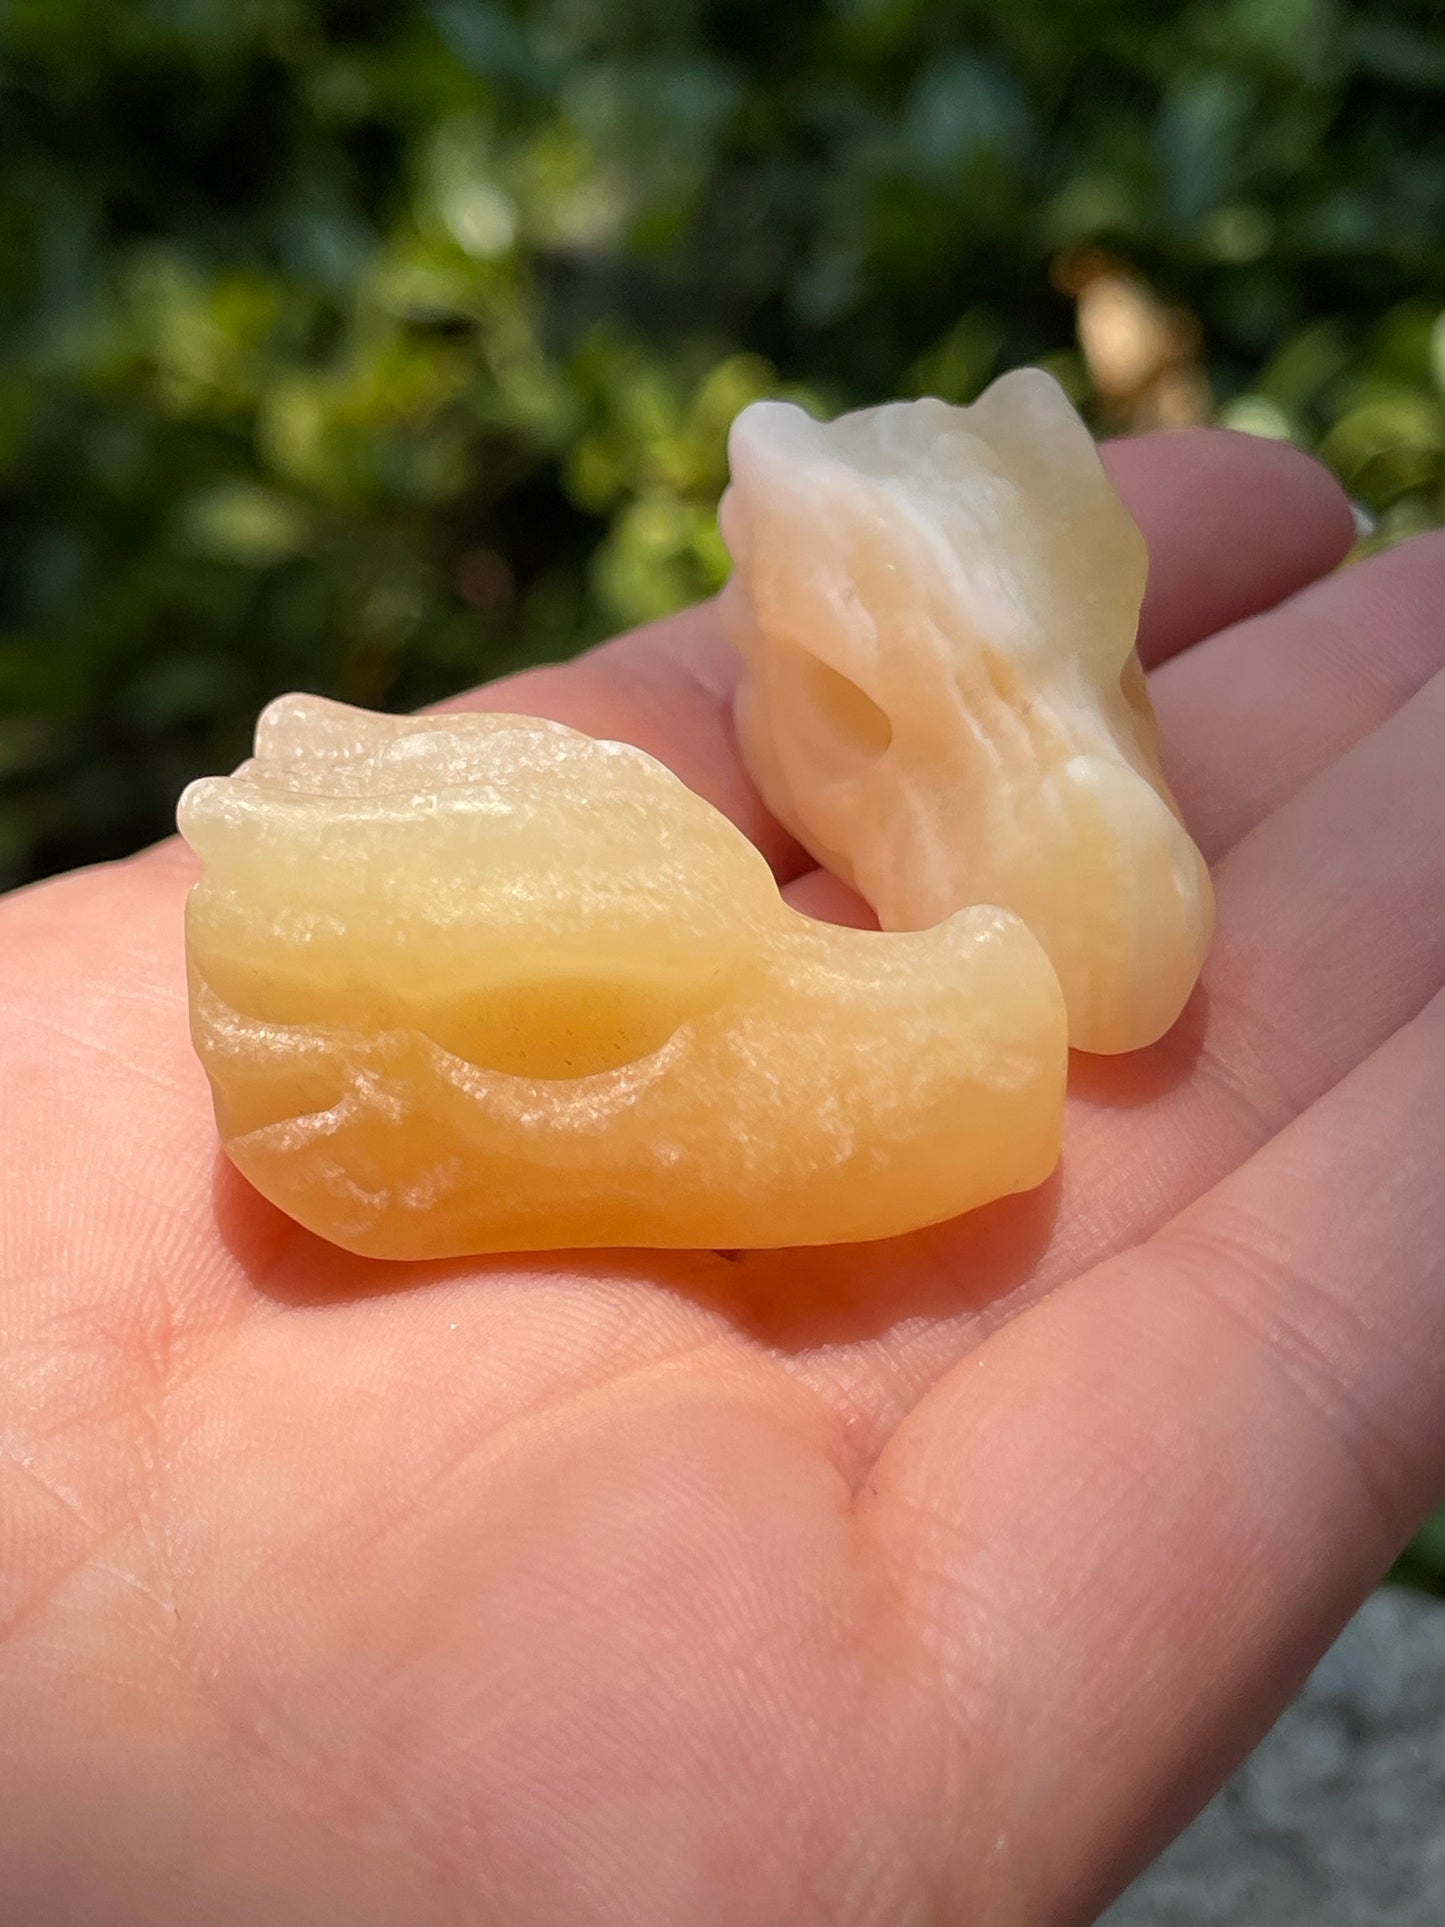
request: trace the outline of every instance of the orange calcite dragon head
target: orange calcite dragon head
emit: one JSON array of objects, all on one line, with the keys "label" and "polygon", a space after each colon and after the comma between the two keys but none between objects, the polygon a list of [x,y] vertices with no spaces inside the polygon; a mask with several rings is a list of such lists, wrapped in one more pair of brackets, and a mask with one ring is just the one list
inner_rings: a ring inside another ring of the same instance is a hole
[{"label": "orange calcite dragon head", "polygon": [[257,1188],[306,1226],[355,1251],[402,1258],[612,1244],[744,1247],[879,1237],[938,1220],[1043,1179],[1057,1157],[1066,1052],[1064,1010],[1053,969],[1021,921],[996,907],[969,908],[926,933],[886,935],[821,926],[787,907],[762,857],[727,820],[641,751],[529,718],[467,713],[396,719],[294,695],[262,714],[254,757],[230,776],[193,783],[181,801],[180,826],[204,865],[186,912],[193,1026],[227,1152]]}]

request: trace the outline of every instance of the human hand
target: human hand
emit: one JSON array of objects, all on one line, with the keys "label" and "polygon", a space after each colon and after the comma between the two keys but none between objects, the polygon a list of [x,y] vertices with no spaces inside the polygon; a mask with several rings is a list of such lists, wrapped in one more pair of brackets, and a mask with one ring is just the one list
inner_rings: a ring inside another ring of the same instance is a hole
[{"label": "human hand", "polygon": [[[35,888],[0,905],[0,1917],[7,1927],[426,1927],[495,1922],[510,1927],[864,1927],[1087,1922],[1250,1746],[1439,1491],[1445,1466],[1445,997],[1445,538],[1427,538],[1302,589],[1344,553],[1350,518],[1333,484],[1291,450],[1202,433],[1119,444],[1108,457],[1154,555],[1143,632],[1171,775],[1193,831],[1216,866],[1220,927],[1202,990],[1169,1038],[1132,1058],[1075,1061],[1063,1169],[1042,1191],[886,1246],[744,1254],[623,1252],[391,1266],[321,1244],[253,1194],[218,1155],[205,1084],[186,1037],[180,913],[192,861],[177,844]],[[798,905],[843,918],[863,913],[763,815],[731,748],[727,655],[705,608],[470,700],[546,714],[657,753],[755,836]]]}]

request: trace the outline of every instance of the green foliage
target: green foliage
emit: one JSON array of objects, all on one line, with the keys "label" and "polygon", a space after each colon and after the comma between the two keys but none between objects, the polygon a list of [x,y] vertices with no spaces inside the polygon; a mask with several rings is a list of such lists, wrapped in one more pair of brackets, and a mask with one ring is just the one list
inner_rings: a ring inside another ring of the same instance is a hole
[{"label": "green foliage", "polygon": [[1445,86],[1445,54],[1428,6],[1319,0],[1202,0],[1174,11],[1131,0],[810,0],[786,7],[686,0],[11,0],[0,27],[0,495],[0,870],[11,879],[127,848],[163,830],[183,779],[236,757],[256,706],[281,686],[311,685],[371,703],[408,704],[664,611],[715,586],[725,564],[712,521],[731,413],[782,384],[826,407],[926,389],[965,399],[1001,365],[1046,355],[1081,387],[1069,305],[1047,274],[1057,250],[1101,242],[1199,315],[1223,420],[1318,446],[1393,535],[1441,514],[1445,165],[1430,137]]},{"label": "green foliage", "polygon": [[[1001,366],[1046,356],[1089,401],[1069,303],[1049,282],[1058,251],[1099,244],[1197,314],[1222,420],[1318,448],[1391,537],[1440,520],[1445,502],[1445,152],[1438,138],[1445,74],[1439,7],[1421,0],[850,0],[10,0],[0,19],[0,882],[123,851],[163,832],[183,780],[237,759],[259,703],[291,685],[399,707],[579,644],[710,590],[725,566],[712,520],[729,418],[749,398],[782,388],[827,407],[926,390],[965,400]],[[1445,1581],[1445,1550],[1422,1540],[1410,1575]]]},{"label": "green foliage", "polygon": [[1429,1592],[1445,1600],[1445,1510],[1434,1515],[1396,1564],[1391,1576],[1395,1582]]}]

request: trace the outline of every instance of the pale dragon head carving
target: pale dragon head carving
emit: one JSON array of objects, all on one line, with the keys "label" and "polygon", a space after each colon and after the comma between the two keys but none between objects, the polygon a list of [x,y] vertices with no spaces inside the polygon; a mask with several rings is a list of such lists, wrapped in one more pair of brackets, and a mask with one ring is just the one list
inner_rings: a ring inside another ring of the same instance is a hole
[{"label": "pale dragon head carving", "polygon": [[1144,540],[1114,491],[1090,435],[1053,379],[1036,369],[1004,376],[968,409],[933,400],[886,404],[822,424],[792,405],[760,401],[741,412],[730,435],[732,479],[720,517],[736,569],[723,594],[724,616],[744,663],[737,713],[743,749],[768,805],[822,862],[855,885],[888,930],[926,928],[967,904],[996,903],[1017,912],[1040,939],[1062,982],[1074,1045],[1119,1052],[1152,1041],[1175,1020],[1197,976],[1213,920],[1209,876],[1166,787],[1134,641],[1147,564]]}]

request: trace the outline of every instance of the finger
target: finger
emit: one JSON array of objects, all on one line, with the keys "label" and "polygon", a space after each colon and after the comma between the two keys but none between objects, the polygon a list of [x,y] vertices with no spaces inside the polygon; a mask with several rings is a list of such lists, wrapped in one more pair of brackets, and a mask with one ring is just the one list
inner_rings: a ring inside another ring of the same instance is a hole
[{"label": "finger", "polygon": [[[0,1140],[8,1148],[0,1164],[0,1285],[53,1278],[62,1267],[93,1279],[105,1277],[107,1251],[123,1249],[127,1224],[139,1225],[153,1207],[165,1220],[167,1238],[198,1236],[209,1227],[209,1173],[216,1153],[212,1133],[197,1123],[208,1114],[205,1077],[187,1034],[182,902],[193,873],[188,851],[176,839],[129,861],[50,879],[0,903]],[[198,1291],[211,1282],[188,1266],[182,1275]],[[184,1197],[191,1212],[183,1228],[174,1207]],[[157,1247],[153,1261],[162,1268],[172,1253]]]},{"label": "finger", "polygon": [[[1325,471],[1293,448],[1223,431],[1155,434],[1106,448],[1105,459],[1128,506],[1140,522],[1150,546],[1150,585],[1141,619],[1140,650],[1153,662],[1188,647],[1220,625],[1268,607],[1340,560],[1353,531],[1345,498]],[[692,788],[720,808],[757,844],[783,882],[807,872],[812,859],[768,814],[736,752],[731,705],[738,670],[711,602],[646,626],[566,664],[527,671],[456,699],[456,706],[544,715],[594,735],[630,742],[664,761]]]},{"label": "finger", "polygon": [[1317,583],[1281,606],[1228,629],[1160,668],[1150,680],[1171,782],[1194,837],[1211,860],[1230,847],[1310,778],[1382,722],[1445,663],[1445,535],[1419,537]]},{"label": "finger", "polygon": [[[1445,978],[1445,692],[1443,671],[1394,716],[1243,841],[1215,871],[1220,920],[1195,1016],[1150,1051],[1119,1060],[1077,1059],[1072,1080],[1076,1149],[1092,1168],[1110,1161],[1130,1175],[1129,1192],[1113,1186],[1090,1228],[1118,1240],[1158,1223],[1251,1153],[1348,1073],[1421,1009]],[[1149,1198],[1149,1224],[1138,1225],[1139,1197]],[[1075,1250],[1076,1269],[1099,1253]]]},{"label": "finger", "polygon": [[822,921],[859,929],[877,929],[877,917],[863,898],[828,871],[815,867],[784,886],[782,894],[794,909]]},{"label": "finger", "polygon": [[[1074,1057],[1070,1079],[1076,1129],[1070,1156],[1087,1155],[1096,1136],[1098,1158],[1125,1158],[1137,1175],[1185,1164],[1189,1152],[1217,1146],[1214,1162],[1238,1160],[1322,1093],[1421,1008],[1445,973],[1445,675],[1443,669],[1394,715],[1253,832],[1215,868],[1218,929],[1204,972],[1200,1006],[1156,1046],[1116,1058]],[[867,924],[868,910],[835,879],[816,871],[787,888],[794,907],[841,922]]]},{"label": "finger", "polygon": [[[1202,989],[1174,1031],[1148,1050],[1112,1059],[1073,1057],[1061,1176],[1052,1192],[1013,1201],[886,1248],[843,1255],[838,1265],[845,1280],[856,1271],[860,1301],[877,1300],[877,1275],[887,1267],[897,1328],[855,1344],[815,1346],[798,1368],[810,1383],[841,1404],[862,1440],[878,1442],[929,1385],[1001,1323],[1080,1271],[1152,1232],[1244,1160],[1416,1014],[1445,978],[1445,676],[1443,671],[1402,710],[1249,836],[1215,871],[1220,918]],[[821,880],[788,892],[807,907],[849,912],[830,898],[841,886]]]},{"label": "finger", "polygon": [[936,1389],[882,1453],[860,1511],[892,1575],[927,1676],[951,1696],[956,1719],[1008,1734],[1012,1745],[991,1755],[993,1837],[1024,1845],[986,1861],[995,1888],[969,1892],[983,1918],[1087,1919],[1202,1801],[1261,1732],[1445,1485],[1445,1112],[1445,994],[1346,1081],[1148,1246],[1112,1261],[1018,1319]]},{"label": "finger", "polygon": [[1105,445],[1103,456],[1118,490],[1146,536],[1151,568],[1140,623],[1139,648],[1146,665],[1162,663],[1226,626],[1272,606],[1335,567],[1355,540],[1353,519],[1343,489],[1321,465],[1285,443],[1264,441],[1227,430],[1196,430],[1158,432]]}]

